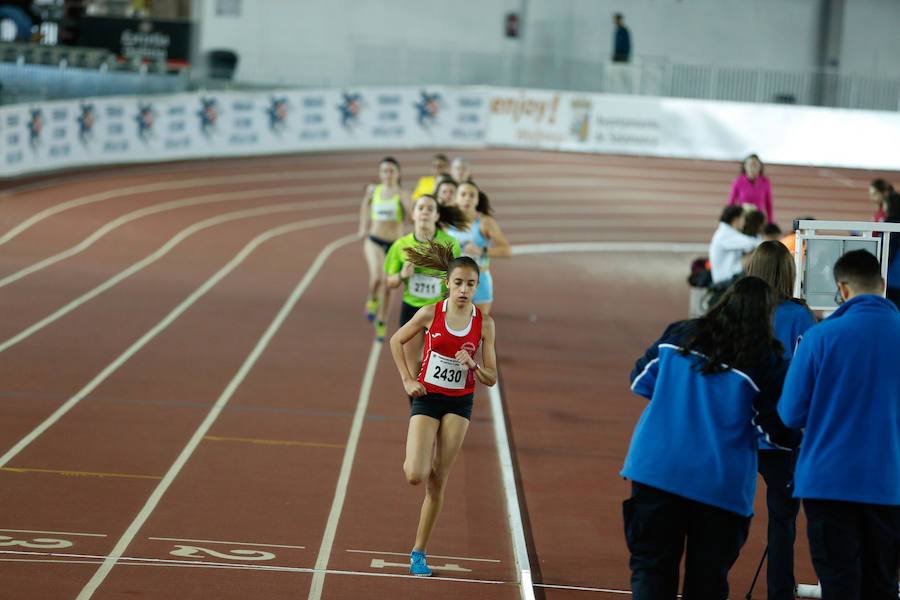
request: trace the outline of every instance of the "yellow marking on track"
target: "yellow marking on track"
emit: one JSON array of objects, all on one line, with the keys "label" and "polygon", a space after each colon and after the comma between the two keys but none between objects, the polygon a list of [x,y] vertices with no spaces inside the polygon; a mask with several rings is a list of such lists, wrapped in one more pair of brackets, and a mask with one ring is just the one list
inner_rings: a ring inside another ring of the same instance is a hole
[{"label": "yellow marking on track", "polygon": [[212,436],[211,436],[205,436],[204,440],[208,441],[223,442],[231,442],[246,443],[264,445],[278,445],[291,446],[314,447],[342,449],[346,446],[342,444],[315,442],[310,442],[287,440],[277,440],[250,438]]},{"label": "yellow marking on track", "polygon": [[10,472],[22,474],[25,473],[35,473],[52,474],[75,477],[119,478],[136,479],[159,480],[163,478],[159,476],[116,473],[94,472],[66,470],[30,468],[2,467],[0,471]]}]

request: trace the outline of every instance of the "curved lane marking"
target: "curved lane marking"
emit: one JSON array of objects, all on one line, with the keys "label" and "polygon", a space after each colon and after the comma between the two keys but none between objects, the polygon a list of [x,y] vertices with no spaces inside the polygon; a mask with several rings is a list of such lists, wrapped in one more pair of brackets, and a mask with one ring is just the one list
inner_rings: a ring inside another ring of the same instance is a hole
[{"label": "curved lane marking", "polygon": [[[286,212],[338,206],[341,201],[322,201],[279,204],[225,213],[198,222],[182,230],[155,251],[116,274],[15,335],[0,343],[0,354],[49,325],[163,257],[184,240],[198,232],[225,223],[236,220]],[[358,220],[358,214],[346,214],[330,218],[342,223]]]},{"label": "curved lane marking", "polygon": [[[6,467],[8,463],[51,427],[92,392],[146,345],[162,332],[204,295],[235,269],[260,245],[278,236],[322,226],[340,224],[347,221],[347,216],[340,216],[319,218],[290,223],[267,230],[250,241],[225,265],[174,308],[170,312],[110,363],[89,382],[41,423],[14,445],[0,457],[0,468]],[[353,239],[358,239],[354,233]]]},{"label": "curved lane marking", "polygon": [[[309,194],[327,190],[320,189],[335,186],[309,186],[305,188],[293,186],[263,190],[214,193],[201,196],[156,204],[124,214],[106,223],[75,245],[54,255],[41,260],[6,276],[0,278],[0,289],[27,276],[81,253],[108,234],[122,226],[145,217],[181,208],[224,202],[230,202],[260,198],[296,195],[300,193]],[[342,200],[333,205],[358,205],[357,201]]]}]

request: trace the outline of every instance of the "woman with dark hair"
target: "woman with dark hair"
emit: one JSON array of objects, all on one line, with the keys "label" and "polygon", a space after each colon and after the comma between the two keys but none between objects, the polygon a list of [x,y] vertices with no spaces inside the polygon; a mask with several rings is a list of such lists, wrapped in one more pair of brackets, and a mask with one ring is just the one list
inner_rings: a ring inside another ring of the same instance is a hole
[{"label": "woman with dark hair", "polygon": [[434,195],[437,199],[438,203],[442,205],[453,205],[458,186],[457,182],[452,178],[448,176],[437,178],[435,185]]},{"label": "woman with dark hair", "polygon": [[460,183],[454,203],[466,217],[468,224],[462,228],[451,227],[446,231],[459,242],[464,255],[471,257],[479,264],[481,275],[478,289],[473,300],[480,310],[486,314],[490,314],[493,301],[493,279],[489,270],[491,258],[512,256],[511,248],[505,236],[492,215],[493,211],[487,196],[472,182]]},{"label": "woman with dark hair", "polygon": [[376,338],[383,340],[386,331],[385,318],[389,296],[384,282],[383,265],[385,257],[392,243],[403,234],[404,223],[410,211],[407,199],[400,187],[400,166],[396,159],[389,156],[382,159],[379,164],[379,177],[382,183],[368,185],[360,209],[360,221],[359,232],[361,236],[367,234],[363,242],[363,249],[368,267],[369,276],[367,301],[365,306],[367,320],[374,321]]},{"label": "woman with dark hair", "polygon": [[[769,600],[793,600],[796,583],[794,576],[794,544],[796,536],[796,518],[800,508],[800,501],[792,497],[794,464],[796,459],[795,452],[779,449],[760,438],[758,458],[758,472],[762,475],[767,487],[766,494],[768,517],[767,539],[768,545],[767,589]],[[746,268],[747,275],[758,277],[771,285],[779,299],[773,318],[774,336],[784,347],[784,359],[790,360],[804,333],[815,324],[815,318],[804,301],[793,297],[795,274],[794,258],[783,244],[777,241],[766,241],[759,245],[751,255]]]},{"label": "woman with dark hair", "polygon": [[678,590],[680,561],[686,544],[684,598],[728,598],[727,575],[747,537],[755,492],[757,465],[756,438],[762,430],[771,442],[783,447],[796,447],[800,435],[786,428],[777,416],[776,405],[787,365],[783,357],[784,348],[772,334],[772,315],[779,298],[767,283],[756,277],[745,277],[735,282],[703,318],[671,324],[636,364],[631,376],[632,391],[651,400],[637,423],[621,475],[632,481],[632,495],[623,505],[626,538],[631,555],[632,593],[635,600],[675,600]]},{"label": "woman with dark hair", "polygon": [[869,198],[875,204],[876,210],[873,220],[876,222],[885,222],[887,206],[886,208],[887,199],[894,191],[893,186],[884,179],[878,178],[871,182],[868,189]]},{"label": "woman with dark hair", "polygon": [[728,205],[749,206],[764,213],[766,217],[766,223],[775,221],[772,203],[772,194],[770,181],[764,174],[764,165],[756,154],[751,154],[744,159],[741,164],[741,173],[733,182]]},{"label": "woman with dark hair", "polygon": [[[416,199],[412,213],[414,231],[396,240],[388,252],[384,264],[384,271],[388,290],[403,286],[403,298],[401,306],[399,327],[405,325],[419,309],[426,305],[433,304],[444,298],[446,291],[442,273],[416,266],[407,259],[405,251],[410,248],[421,248],[433,241],[451,246],[455,257],[460,256],[461,250],[458,242],[444,231],[447,226],[464,227],[467,223],[465,217],[458,208],[451,206],[441,206],[433,195],[425,194]],[[418,336],[404,346],[409,367],[411,372],[417,372],[416,361],[422,350],[422,334]]]},{"label": "woman with dark hair", "polygon": [[[472,299],[478,285],[479,267],[470,257],[455,257],[450,246],[431,241],[427,245],[406,249],[407,260],[417,267],[442,273],[448,290],[447,299],[423,307],[390,338],[391,353],[411,403],[404,472],[411,485],[426,483],[426,491],[410,561],[410,573],[419,577],[433,574],[427,564],[426,553],[433,528],[441,510],[447,478],[464,440],[471,415],[476,380],[491,387],[497,380],[494,321],[473,304]],[[421,367],[416,378],[409,369],[403,347],[420,334],[424,327],[428,329]],[[482,350],[482,365],[474,361],[479,345]]]}]

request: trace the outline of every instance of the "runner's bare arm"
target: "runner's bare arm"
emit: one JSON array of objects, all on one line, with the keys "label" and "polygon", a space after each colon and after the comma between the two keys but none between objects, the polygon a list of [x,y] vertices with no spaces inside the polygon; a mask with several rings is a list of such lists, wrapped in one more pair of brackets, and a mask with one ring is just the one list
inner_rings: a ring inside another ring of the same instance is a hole
[{"label": "runner's bare arm", "polygon": [[375,185],[369,183],[366,188],[363,200],[360,209],[360,217],[358,233],[357,233],[360,237],[364,236],[369,229],[370,223],[370,212],[369,208],[373,197]]},{"label": "runner's bare arm", "polygon": [[412,211],[413,213],[414,200],[411,196],[411,192],[407,192],[402,190],[400,192],[400,200],[404,215],[404,224],[413,224],[413,220]]},{"label": "runner's bare arm", "polygon": [[483,364],[475,372],[476,377],[483,385],[492,386],[497,382],[497,367],[494,343],[495,339],[495,327],[494,320],[489,316],[485,316],[482,325],[482,356]]},{"label": "runner's bare arm", "polygon": [[400,272],[392,275],[389,275],[386,280],[387,287],[393,289],[401,286],[404,280],[408,279],[414,273],[414,267],[411,263],[407,261]]},{"label": "runner's bare arm", "polygon": [[486,216],[482,218],[482,232],[492,243],[488,250],[488,256],[492,258],[509,257],[512,255],[511,246],[494,218]]},{"label": "runner's bare arm", "polygon": [[430,326],[434,317],[435,305],[428,305],[418,310],[411,320],[393,334],[389,340],[392,357],[399,372],[407,394],[417,397],[425,394],[424,386],[417,381],[413,374],[409,371],[403,350],[403,346],[415,337],[421,334],[422,330]]}]

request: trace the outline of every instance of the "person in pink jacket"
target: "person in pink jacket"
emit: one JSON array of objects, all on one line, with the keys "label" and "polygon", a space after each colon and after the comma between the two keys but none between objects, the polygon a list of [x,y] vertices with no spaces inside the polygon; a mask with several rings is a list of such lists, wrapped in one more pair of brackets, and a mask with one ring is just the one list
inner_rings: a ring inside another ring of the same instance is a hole
[{"label": "person in pink jacket", "polygon": [[774,223],[774,213],[772,205],[772,197],[770,180],[764,175],[764,165],[756,154],[750,154],[741,164],[741,175],[734,180],[731,191],[728,204],[743,206],[756,209],[765,214],[767,223]]}]

